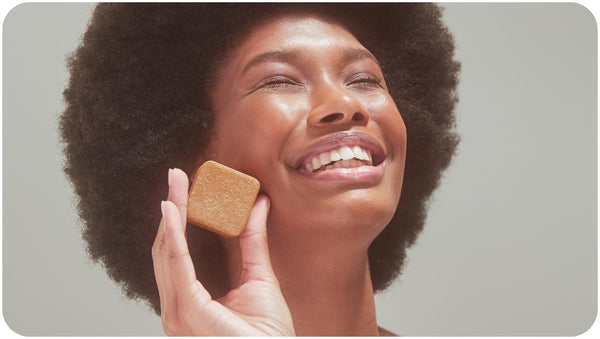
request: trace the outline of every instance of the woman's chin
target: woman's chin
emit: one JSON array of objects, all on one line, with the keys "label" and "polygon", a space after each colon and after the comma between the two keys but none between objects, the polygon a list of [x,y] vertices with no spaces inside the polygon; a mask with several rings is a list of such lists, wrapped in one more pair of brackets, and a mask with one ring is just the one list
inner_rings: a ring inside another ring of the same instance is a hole
[{"label": "woman's chin", "polygon": [[312,233],[321,236],[331,235],[335,236],[352,235],[363,239],[367,238],[374,239],[385,227],[393,217],[397,204],[391,204],[390,201],[397,201],[393,199],[359,199],[360,195],[355,191],[350,198],[351,199],[322,202],[316,200],[302,206],[298,206],[293,210],[281,209],[274,203],[270,214],[269,221],[272,226],[277,228],[278,232],[291,232],[296,234],[300,233],[309,235]]}]

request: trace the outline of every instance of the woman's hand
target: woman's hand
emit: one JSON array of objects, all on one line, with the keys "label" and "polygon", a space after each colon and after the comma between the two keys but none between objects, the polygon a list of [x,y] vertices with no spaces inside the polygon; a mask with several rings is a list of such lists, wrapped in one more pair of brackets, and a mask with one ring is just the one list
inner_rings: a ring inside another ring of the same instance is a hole
[{"label": "woman's hand", "polygon": [[239,237],[243,268],[240,286],[219,300],[214,300],[197,279],[187,244],[185,229],[189,180],[183,171],[176,169],[169,171],[169,189],[168,200],[161,205],[163,215],[152,251],[156,279],[160,295],[162,324],[166,335],[182,336],[195,335],[218,336],[235,336],[268,335],[279,336],[294,335],[294,329],[289,309],[283,297],[277,280],[272,270],[268,250],[266,230],[266,224],[269,207],[269,199],[265,196],[259,196],[254,204],[245,229]]}]

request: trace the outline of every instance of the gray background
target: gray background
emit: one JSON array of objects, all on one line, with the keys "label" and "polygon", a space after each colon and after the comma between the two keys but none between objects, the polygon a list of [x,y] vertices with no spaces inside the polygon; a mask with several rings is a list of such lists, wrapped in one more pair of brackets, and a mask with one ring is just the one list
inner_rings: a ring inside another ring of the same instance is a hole
[{"label": "gray background", "polygon": [[[431,204],[427,227],[411,252],[404,274],[388,291],[376,296],[379,324],[401,335],[576,335],[587,330],[595,320],[597,305],[597,154],[596,22],[590,12],[578,4],[452,4],[446,4],[445,19],[457,41],[457,58],[463,62],[458,113],[458,130],[463,137],[459,152]],[[21,335],[162,335],[160,320],[146,305],[125,299],[99,266],[89,263],[83,249],[71,189],[61,170],[62,157],[57,138],[57,119],[63,108],[61,93],[67,81],[64,57],[75,48],[88,20],[92,4],[20,4],[6,15],[3,30],[3,314],[9,327]]]}]

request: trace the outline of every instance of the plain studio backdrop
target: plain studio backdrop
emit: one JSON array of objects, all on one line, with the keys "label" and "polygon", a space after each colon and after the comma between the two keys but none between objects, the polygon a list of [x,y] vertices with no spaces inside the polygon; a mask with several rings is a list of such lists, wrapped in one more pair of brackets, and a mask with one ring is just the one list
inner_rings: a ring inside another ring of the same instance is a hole
[{"label": "plain studio backdrop", "polygon": [[[432,200],[427,225],[417,244],[411,249],[405,271],[390,289],[376,297],[378,320],[383,327],[402,335],[520,335],[576,335],[586,331],[595,321],[597,306],[597,35],[595,18],[585,7],[576,4],[534,3],[526,4],[445,4],[444,20],[456,37],[457,57],[462,63],[457,129],[462,137],[459,151]],[[64,107],[61,95],[68,79],[64,58],[77,46],[94,5],[71,3],[26,3],[13,8],[4,19],[3,34],[3,316],[10,329],[22,335],[68,336],[73,335],[163,335],[160,319],[146,304],[124,299],[118,286],[108,279],[100,266],[89,262],[81,239],[72,190],[62,171],[63,158],[57,135],[57,120]]]}]

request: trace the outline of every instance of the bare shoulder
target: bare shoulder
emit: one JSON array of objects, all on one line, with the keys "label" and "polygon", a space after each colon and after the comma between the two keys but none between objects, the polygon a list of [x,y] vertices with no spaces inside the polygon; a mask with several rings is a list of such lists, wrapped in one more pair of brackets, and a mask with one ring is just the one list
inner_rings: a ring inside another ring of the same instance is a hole
[{"label": "bare shoulder", "polygon": [[379,336],[398,336],[398,335],[385,329],[381,327],[378,327]]}]

